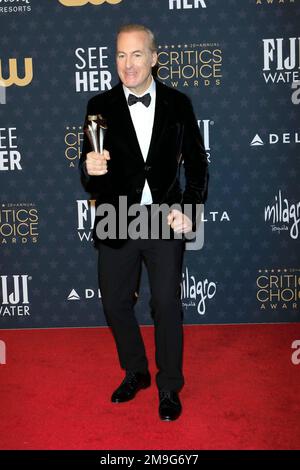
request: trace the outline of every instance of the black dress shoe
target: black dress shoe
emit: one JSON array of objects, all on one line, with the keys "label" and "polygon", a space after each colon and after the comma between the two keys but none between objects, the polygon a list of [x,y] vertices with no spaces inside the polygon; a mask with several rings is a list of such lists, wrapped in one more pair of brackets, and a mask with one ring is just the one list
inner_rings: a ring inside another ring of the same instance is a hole
[{"label": "black dress shoe", "polygon": [[127,372],[125,378],[121,384],[113,393],[111,399],[112,403],[117,403],[126,402],[133,399],[139,390],[148,388],[151,384],[151,377],[148,371],[147,373],[141,373]]},{"label": "black dress shoe", "polygon": [[161,390],[159,393],[159,415],[162,421],[174,421],[180,416],[182,409],[181,403],[178,396],[178,393],[174,391],[168,391]]}]

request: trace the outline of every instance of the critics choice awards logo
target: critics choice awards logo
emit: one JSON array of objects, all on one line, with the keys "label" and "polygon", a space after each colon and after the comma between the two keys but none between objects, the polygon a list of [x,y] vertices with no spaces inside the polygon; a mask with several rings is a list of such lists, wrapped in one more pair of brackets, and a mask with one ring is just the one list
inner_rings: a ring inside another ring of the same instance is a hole
[{"label": "critics choice awards logo", "polygon": [[290,268],[288,269],[265,269],[259,270],[256,282],[257,290],[256,296],[262,310],[299,309],[300,289],[300,269],[294,269]]},{"label": "critics choice awards logo", "polygon": [[112,80],[112,75],[109,69],[108,62],[109,58],[107,46],[100,46],[102,47],[77,48],[75,51],[75,56],[76,60],[75,65],[75,78],[76,92],[86,92],[91,91],[95,92],[104,91],[112,88],[111,82]]},{"label": "critics choice awards logo", "polygon": [[64,154],[67,161],[70,167],[77,168],[79,159],[81,154],[81,148],[84,134],[83,133],[82,126],[67,126],[66,128],[64,140],[65,146],[65,150]]},{"label": "critics choice awards logo", "polygon": [[29,282],[33,279],[27,274],[18,274],[14,275],[0,275],[0,317],[6,317],[29,316],[30,314],[29,287]]},{"label": "critics choice awards logo", "polygon": [[300,0],[253,0],[256,5],[265,5],[269,6],[278,5],[282,6],[291,4],[295,4]]},{"label": "critics choice awards logo", "polygon": [[21,161],[21,155],[18,148],[17,139],[17,131],[15,127],[11,127],[9,128],[0,128],[0,171],[7,171],[22,170]]},{"label": "critics choice awards logo", "polygon": [[195,87],[217,85],[221,85],[222,73],[222,49],[218,43],[194,43],[186,44],[168,45],[160,45],[158,48],[158,64],[157,75],[160,80],[175,88],[180,87]]},{"label": "critics choice awards logo", "polygon": [[25,244],[29,242],[36,243],[38,240],[38,231],[39,215],[36,206],[32,203],[2,203],[0,207],[0,245],[15,244]]}]

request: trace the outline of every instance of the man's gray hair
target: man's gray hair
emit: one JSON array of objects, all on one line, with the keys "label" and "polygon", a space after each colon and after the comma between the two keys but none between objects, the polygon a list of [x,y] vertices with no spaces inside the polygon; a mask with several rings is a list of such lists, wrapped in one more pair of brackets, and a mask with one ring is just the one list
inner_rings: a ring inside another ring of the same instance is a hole
[{"label": "man's gray hair", "polygon": [[118,35],[124,32],[128,32],[141,31],[145,32],[148,35],[149,39],[149,45],[151,52],[155,52],[157,51],[157,47],[155,37],[153,32],[148,28],[143,25],[139,24],[127,24],[120,27],[117,33],[117,37],[118,39]]}]

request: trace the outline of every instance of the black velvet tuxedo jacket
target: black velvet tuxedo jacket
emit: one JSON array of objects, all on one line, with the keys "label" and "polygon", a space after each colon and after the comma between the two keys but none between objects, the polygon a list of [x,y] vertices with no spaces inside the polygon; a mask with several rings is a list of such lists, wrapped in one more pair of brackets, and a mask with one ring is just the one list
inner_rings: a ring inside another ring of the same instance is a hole
[{"label": "black velvet tuxedo jacket", "polygon": [[[112,203],[117,209],[119,196],[127,196],[127,206],[140,202],[146,178],[151,191],[153,202],[157,204],[166,203],[170,205],[177,203],[183,205],[188,203],[193,205],[202,203],[206,201],[208,179],[207,158],[203,142],[190,101],[185,94],[156,81],[156,103],[152,137],[146,161],[144,161],[137,138],[121,82],[110,90],[95,96],[88,102],[87,115],[101,114],[107,121],[107,130],[104,142],[104,148],[109,151],[111,158],[108,162],[108,171],[105,175],[97,176],[90,176],[86,174],[85,163],[87,153],[92,151],[88,138],[84,136],[82,151],[79,165],[81,172],[82,182],[85,188],[96,201],[96,206],[102,203]],[[186,184],[183,190],[178,179],[178,168],[182,161],[184,166]],[[104,242],[116,247],[121,246],[125,240],[105,240]],[[96,245],[99,241],[94,229],[93,237]],[[95,227],[99,220],[96,216]]]}]

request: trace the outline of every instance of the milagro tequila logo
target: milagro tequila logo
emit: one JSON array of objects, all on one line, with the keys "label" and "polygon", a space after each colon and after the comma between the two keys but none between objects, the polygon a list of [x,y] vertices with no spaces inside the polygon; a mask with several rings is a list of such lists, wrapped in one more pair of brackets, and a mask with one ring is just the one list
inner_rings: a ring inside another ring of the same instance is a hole
[{"label": "milagro tequila logo", "polygon": [[281,233],[283,231],[289,231],[290,237],[293,239],[298,239],[299,232],[300,212],[300,202],[292,203],[289,202],[288,199],[282,197],[281,189],[279,190],[278,195],[275,196],[275,201],[273,205],[268,205],[265,207],[264,216],[265,222],[271,221],[271,227],[273,232]]},{"label": "milagro tequila logo", "polygon": [[77,200],[77,214],[78,222],[77,226],[78,236],[81,242],[93,241],[92,234],[92,230],[94,226],[95,218],[96,213],[95,200]]},{"label": "milagro tequila logo", "polygon": [[197,281],[194,275],[190,275],[188,267],[182,274],[181,290],[181,294],[182,306],[185,308],[192,307],[196,307],[197,311],[200,315],[204,315],[206,312],[207,302],[215,296],[217,288],[217,284],[206,279],[203,281]]},{"label": "milagro tequila logo", "polygon": [[263,76],[266,83],[292,83],[300,80],[299,67],[300,69],[300,37],[293,37],[289,38],[283,38],[263,39]]},{"label": "milagro tequila logo", "polygon": [[32,278],[27,274],[18,275],[0,275],[0,317],[5,317],[30,316],[30,311],[29,292],[28,283]]}]

